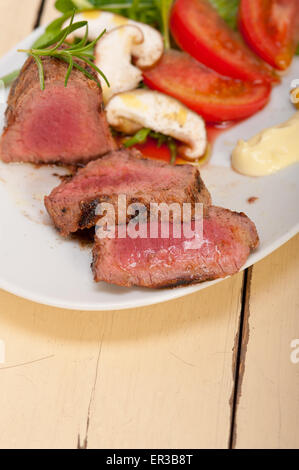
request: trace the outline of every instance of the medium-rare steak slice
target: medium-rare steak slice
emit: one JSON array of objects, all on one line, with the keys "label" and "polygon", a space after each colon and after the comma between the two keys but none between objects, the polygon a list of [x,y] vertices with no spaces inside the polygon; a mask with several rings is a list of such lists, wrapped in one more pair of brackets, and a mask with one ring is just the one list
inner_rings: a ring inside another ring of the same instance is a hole
[{"label": "medium-rare steak slice", "polygon": [[210,195],[201,179],[198,169],[191,165],[172,165],[154,160],[140,157],[138,152],[130,150],[118,150],[90,163],[85,167],[79,170],[71,180],[62,183],[52,191],[50,195],[45,198],[45,205],[55,225],[62,235],[65,236],[80,229],[89,228],[95,225],[97,220],[96,209],[101,202],[110,202],[116,208],[118,201],[118,196],[124,194],[127,199],[127,206],[134,203],[143,203],[148,210],[151,202],[170,204],[176,202],[180,204],[201,202],[206,205],[211,204]]},{"label": "medium-rare steak slice", "polygon": [[[117,147],[110,132],[103,109],[102,94],[100,89],[95,82],[87,77],[77,69],[73,69],[67,87],[64,84],[67,68],[67,64],[55,58],[47,57],[42,58],[45,75],[45,90],[41,91],[37,67],[32,57],[25,62],[18,78],[14,83],[10,91],[6,113],[6,126],[0,142],[0,156],[4,162],[29,162],[40,163],[61,162],[67,164],[74,164],[91,161]],[[80,61],[81,66],[87,68],[85,63]],[[87,70],[92,73],[91,69]]]},{"label": "medium-rare steak slice", "polygon": [[95,281],[104,281],[122,286],[138,286],[156,288],[185,285],[224,277],[238,272],[247,259],[251,249],[256,248],[259,242],[257,232],[254,224],[245,214],[233,212],[222,208],[209,206],[203,219],[203,230],[202,243],[200,247],[192,245],[192,238],[188,239],[183,236],[179,238],[170,237],[170,238],[100,238],[96,237],[93,252],[93,269]]}]

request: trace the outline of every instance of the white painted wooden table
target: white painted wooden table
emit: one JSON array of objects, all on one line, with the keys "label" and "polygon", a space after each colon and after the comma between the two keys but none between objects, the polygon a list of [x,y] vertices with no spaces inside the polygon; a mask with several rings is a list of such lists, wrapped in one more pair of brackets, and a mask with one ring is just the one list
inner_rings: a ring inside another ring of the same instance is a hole
[{"label": "white painted wooden table", "polygon": [[[221,448],[236,447],[299,448],[299,365],[291,362],[291,341],[299,337],[299,235],[245,273],[241,273],[206,290],[178,300],[151,307],[126,311],[104,312],[80,312],[55,309],[30,302],[0,291],[0,338],[6,343],[6,362],[0,365],[0,448],[80,448]],[[28,34],[39,21],[46,23],[55,17],[54,1],[47,0],[42,10],[40,0],[0,0],[0,56]]]}]

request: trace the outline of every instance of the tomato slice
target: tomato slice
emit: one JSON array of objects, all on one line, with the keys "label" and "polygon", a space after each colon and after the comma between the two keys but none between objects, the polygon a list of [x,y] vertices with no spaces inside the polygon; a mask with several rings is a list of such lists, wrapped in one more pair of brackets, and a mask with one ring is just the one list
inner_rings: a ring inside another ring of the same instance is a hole
[{"label": "tomato slice", "polygon": [[229,28],[229,27],[207,0],[176,0],[171,13],[170,22],[171,31],[177,43],[182,49],[207,66],[212,69],[223,75],[243,80],[262,81],[279,81],[273,70],[265,63],[260,60],[242,41],[237,34]]},{"label": "tomato slice", "polygon": [[271,86],[268,82],[259,83],[245,82],[221,76],[201,64],[187,54],[179,51],[170,50],[165,52],[161,59],[154,67],[143,71],[144,81],[151,88],[155,89],[172,96],[178,99],[188,107],[198,113],[208,122],[219,122],[237,120],[245,118],[255,113],[267,104],[271,90]]},{"label": "tomato slice", "polygon": [[171,159],[170,149],[166,146],[168,145],[163,144],[160,146],[157,145],[157,140],[156,140],[149,137],[145,143],[136,145],[134,147],[140,151],[144,157],[160,160],[170,163]]},{"label": "tomato slice", "polygon": [[[171,163],[171,154],[169,149],[167,145],[163,143],[160,147],[157,143],[157,140],[148,137],[147,141],[142,144],[134,145],[134,147],[141,152],[144,157]],[[201,167],[207,163],[211,155],[211,147],[212,146],[208,145],[206,153],[198,160],[187,160],[181,156],[178,149],[178,154],[174,163],[177,164],[191,164],[196,165]],[[208,133],[209,138],[209,129],[207,129]]]},{"label": "tomato slice", "polygon": [[255,0],[241,0],[239,15],[239,26],[245,40],[258,55],[275,68],[285,70],[290,64],[294,55],[299,38],[299,0],[269,0],[265,1]]}]

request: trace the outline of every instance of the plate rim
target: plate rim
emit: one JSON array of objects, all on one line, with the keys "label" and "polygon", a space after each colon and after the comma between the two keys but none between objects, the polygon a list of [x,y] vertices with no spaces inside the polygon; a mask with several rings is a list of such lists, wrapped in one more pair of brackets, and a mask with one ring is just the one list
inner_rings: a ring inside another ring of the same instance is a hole
[{"label": "plate rim", "polygon": [[[106,311],[125,310],[151,306],[170,301],[192,294],[228,279],[242,272],[248,268],[254,265],[268,256],[286,243],[299,233],[299,224],[298,222],[294,228],[276,240],[265,249],[263,251],[263,257],[258,257],[259,250],[252,254],[248,261],[238,272],[233,275],[185,287],[170,289],[174,294],[171,298],[165,299],[154,298],[152,302],[135,301],[135,305],[128,305],[128,302],[122,302],[122,304],[103,304],[100,309],[98,305],[87,305],[83,303],[81,306],[75,305],[70,302],[52,301],[46,300],[45,296],[43,296],[33,293],[32,294],[27,290],[20,288],[11,287],[10,283],[0,278],[0,288],[18,297],[43,305],[57,308],[78,311],[95,311],[102,312]],[[169,289],[161,289],[161,293],[165,292],[169,292]],[[148,289],[148,293],[152,290]]]},{"label": "plate rim", "polygon": [[[127,300],[120,303],[105,303],[100,305],[83,303],[79,305],[80,303],[72,304],[72,301],[63,301],[38,294],[27,289],[20,288],[0,278],[0,288],[7,292],[16,296],[39,304],[56,308],[78,311],[96,311],[100,312],[132,309],[151,306],[181,298],[207,288],[233,276],[226,276],[226,277],[185,287],[161,290],[161,296],[154,297],[152,301],[148,299],[144,301],[140,300],[135,300],[133,305]],[[247,261],[237,274],[254,265],[265,258],[270,254],[283,245],[299,233],[299,221],[293,228],[274,241],[265,248],[257,250],[251,254]],[[4,62],[13,57],[17,49],[21,47],[26,41],[32,40],[46,29],[46,26],[40,26],[34,30],[25,38],[19,42],[9,51],[0,58],[0,62]],[[166,298],[169,293],[171,291],[171,297]],[[149,293],[152,289],[146,289]]]}]

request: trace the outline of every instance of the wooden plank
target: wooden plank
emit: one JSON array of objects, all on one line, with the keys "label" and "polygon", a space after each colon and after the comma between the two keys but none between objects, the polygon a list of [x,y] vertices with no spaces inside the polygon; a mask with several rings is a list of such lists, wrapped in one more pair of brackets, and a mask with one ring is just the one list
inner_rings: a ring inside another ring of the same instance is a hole
[{"label": "wooden plank", "polygon": [[241,274],[213,287],[183,299],[137,311],[115,313],[110,319],[110,325],[103,333],[103,342],[98,362],[97,375],[90,410],[89,428],[87,434],[88,447],[119,448],[194,448],[227,447],[230,427],[230,409],[229,402],[233,387],[232,365],[233,361],[233,347],[238,327],[242,278]]},{"label": "wooden plank", "polygon": [[0,337],[5,345],[5,363],[0,365],[0,406],[1,410],[0,431],[0,448],[55,448],[76,447],[79,433],[85,432],[86,417],[88,409],[90,393],[94,379],[94,372],[96,365],[98,346],[106,318],[100,315],[86,312],[74,312],[51,308],[23,300],[2,291],[0,297]]},{"label": "wooden plank", "polygon": [[[244,375],[241,379],[236,419],[235,444],[236,448],[299,448],[299,350],[296,355],[295,342],[291,348],[291,342],[297,339],[299,348],[299,291],[298,287],[299,271],[299,235],[298,235],[270,256],[254,266],[251,285],[251,294],[247,321],[249,336],[245,334],[244,352],[246,356]],[[296,363],[292,363],[291,356],[293,350],[293,359]]]},{"label": "wooden plank", "polygon": [[226,447],[229,435],[230,419],[229,401],[233,386],[232,367],[233,345],[238,326],[242,278],[241,274],[220,284],[186,298],[147,308],[117,312],[95,313],[68,311],[46,307],[23,300],[2,291],[0,299],[0,335],[6,346],[6,363],[0,366],[1,383],[0,396],[1,420],[0,425],[0,447],[51,448],[75,447],[80,434],[80,445],[83,446],[87,435],[89,447]]},{"label": "wooden plank", "polygon": [[19,1],[13,0],[1,0],[0,9],[0,28],[1,32],[0,47],[0,56],[7,52],[16,44],[24,38],[31,32],[36,19],[41,0],[25,0]]},{"label": "wooden plank", "polygon": [[52,21],[61,15],[63,13],[58,12],[55,7],[55,2],[50,0],[46,0],[45,4],[41,18],[41,24],[45,25]]},{"label": "wooden plank", "polygon": [[[1,386],[0,391],[0,447],[60,448],[81,446],[98,447],[226,447],[229,438],[230,418],[229,402],[233,387],[233,348],[238,328],[243,274],[238,275],[206,290],[178,300],[146,308],[117,312],[79,312],[55,309],[30,302],[0,291],[0,341],[5,347],[5,362],[0,365]],[[16,30],[21,38],[27,34],[23,21],[16,24],[0,3],[0,16],[14,40]],[[53,12],[53,2],[47,2],[43,21],[48,22]],[[10,7],[17,11],[21,2],[9,0]],[[32,25],[36,13],[32,8]],[[4,47],[0,38],[0,47]]]}]

